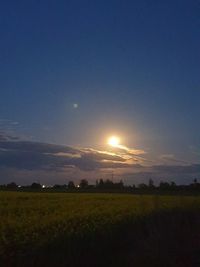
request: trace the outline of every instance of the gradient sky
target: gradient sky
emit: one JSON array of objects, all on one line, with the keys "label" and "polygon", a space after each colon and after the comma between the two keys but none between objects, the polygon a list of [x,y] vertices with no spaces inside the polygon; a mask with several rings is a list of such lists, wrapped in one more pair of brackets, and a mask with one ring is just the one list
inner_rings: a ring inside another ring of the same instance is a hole
[{"label": "gradient sky", "polygon": [[148,158],[158,158],[165,155],[193,163],[198,163],[200,154],[200,102],[200,2],[192,0],[154,1],[120,1],[116,0],[104,1],[44,1],[35,0],[9,1],[1,1],[0,19],[0,130],[29,140],[74,146],[91,147],[97,148],[103,145],[110,134],[116,134],[121,136],[123,144],[129,147],[146,151]]}]

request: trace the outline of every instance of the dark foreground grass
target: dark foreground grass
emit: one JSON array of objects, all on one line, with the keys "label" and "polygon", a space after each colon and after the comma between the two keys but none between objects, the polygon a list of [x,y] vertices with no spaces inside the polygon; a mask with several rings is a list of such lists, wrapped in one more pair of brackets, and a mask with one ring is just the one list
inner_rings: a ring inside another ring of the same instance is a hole
[{"label": "dark foreground grass", "polygon": [[200,197],[160,196],[137,196],[117,194],[56,194],[0,192],[0,266],[56,266],[60,267],[69,266],[128,266],[178,266],[182,267],[191,266],[200,266]]}]

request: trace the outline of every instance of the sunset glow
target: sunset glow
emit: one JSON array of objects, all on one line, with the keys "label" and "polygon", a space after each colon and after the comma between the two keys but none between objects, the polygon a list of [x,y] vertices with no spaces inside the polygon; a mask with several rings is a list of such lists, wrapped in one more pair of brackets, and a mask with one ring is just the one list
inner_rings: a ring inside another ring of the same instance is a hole
[{"label": "sunset glow", "polygon": [[113,147],[118,147],[120,143],[120,141],[119,137],[115,136],[111,136],[108,140],[108,144]]}]

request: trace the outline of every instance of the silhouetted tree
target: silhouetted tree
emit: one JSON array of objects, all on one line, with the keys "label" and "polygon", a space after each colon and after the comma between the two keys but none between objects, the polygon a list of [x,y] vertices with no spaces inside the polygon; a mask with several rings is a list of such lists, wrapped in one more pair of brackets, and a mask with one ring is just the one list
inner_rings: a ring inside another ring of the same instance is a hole
[{"label": "silhouetted tree", "polygon": [[189,187],[192,189],[196,190],[195,191],[200,189],[200,182],[199,184],[196,177],[193,181],[192,185],[191,183]]},{"label": "silhouetted tree", "polygon": [[132,186],[132,189],[136,189],[136,185],[134,183]]},{"label": "silhouetted tree", "polygon": [[58,189],[62,189],[62,185],[56,184],[53,186],[53,189],[60,190]]},{"label": "silhouetted tree", "polygon": [[122,180],[121,180],[117,183],[113,183],[113,188],[122,189],[124,188],[124,185]]},{"label": "silhouetted tree", "polygon": [[75,187],[75,185],[73,181],[69,181],[68,184],[68,189],[74,189]]},{"label": "silhouetted tree", "polygon": [[43,187],[38,183],[34,183],[36,182],[32,183],[31,188],[37,190],[39,190]]},{"label": "silhouetted tree", "polygon": [[142,183],[138,185],[139,190],[140,189],[145,189],[149,187],[144,183]]},{"label": "silhouetted tree", "polygon": [[81,187],[79,188],[87,188],[88,186],[88,181],[86,179],[82,179],[80,182],[79,186]]},{"label": "silhouetted tree", "polygon": [[154,188],[154,182],[150,177],[148,184],[149,188]]},{"label": "silhouetted tree", "polygon": [[113,182],[111,180],[107,179],[104,183],[104,188],[113,188],[114,186],[113,187]]},{"label": "silhouetted tree", "polygon": [[7,184],[7,188],[10,189],[17,189],[18,187],[16,183],[14,182],[10,182],[12,183]]},{"label": "silhouetted tree", "polygon": [[119,186],[122,187],[124,187],[124,184],[122,180],[119,181]]},{"label": "silhouetted tree", "polygon": [[165,189],[163,190],[170,189],[170,184],[167,182],[162,182],[161,180],[159,187],[161,189]]},{"label": "silhouetted tree", "polygon": [[176,186],[176,184],[173,180],[170,184],[171,187],[175,188]]},{"label": "silhouetted tree", "polygon": [[100,179],[99,182],[98,187],[103,188],[104,187],[104,183],[103,179]]},{"label": "silhouetted tree", "polygon": [[193,181],[194,184],[197,184],[197,180],[196,177]]}]

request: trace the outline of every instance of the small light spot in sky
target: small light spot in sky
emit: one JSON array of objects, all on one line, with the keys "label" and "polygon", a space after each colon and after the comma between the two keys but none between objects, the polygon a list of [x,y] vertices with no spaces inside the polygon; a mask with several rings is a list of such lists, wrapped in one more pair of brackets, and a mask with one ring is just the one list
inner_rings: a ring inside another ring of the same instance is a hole
[{"label": "small light spot in sky", "polygon": [[74,109],[76,109],[80,106],[76,103],[74,103],[73,106]]}]

